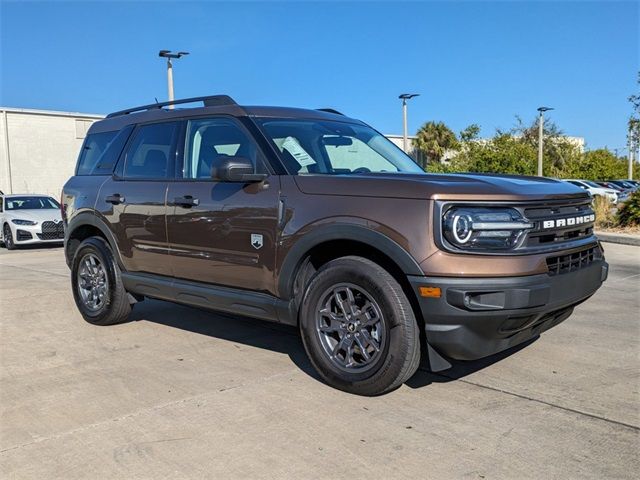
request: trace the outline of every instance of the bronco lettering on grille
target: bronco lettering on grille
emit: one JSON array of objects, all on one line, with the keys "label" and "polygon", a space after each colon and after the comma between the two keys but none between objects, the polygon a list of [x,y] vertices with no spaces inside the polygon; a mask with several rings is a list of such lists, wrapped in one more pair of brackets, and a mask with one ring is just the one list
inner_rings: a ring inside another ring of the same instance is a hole
[{"label": "bronco lettering on grille", "polygon": [[543,221],[542,226],[543,229],[557,228],[571,226],[579,225],[596,221],[595,220],[595,214],[573,217],[551,220],[547,220]]}]

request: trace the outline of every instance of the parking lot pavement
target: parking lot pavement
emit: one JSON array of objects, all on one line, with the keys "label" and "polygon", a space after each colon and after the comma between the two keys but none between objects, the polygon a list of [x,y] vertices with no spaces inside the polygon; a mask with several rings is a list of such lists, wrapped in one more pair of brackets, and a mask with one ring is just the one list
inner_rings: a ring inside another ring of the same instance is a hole
[{"label": "parking lot pavement", "polygon": [[134,307],[134,322],[112,327],[97,327],[84,323],[73,303],[68,272],[61,249],[0,250],[1,373],[0,476],[4,478],[295,478],[638,478],[640,442],[639,350],[640,338],[640,247],[606,244],[606,254],[611,266],[610,278],[603,288],[567,320],[524,348],[483,361],[460,365],[439,376],[422,369],[396,392],[377,398],[356,397],[327,387],[315,378],[294,329],[247,319],[230,317],[157,301],[144,301]]}]

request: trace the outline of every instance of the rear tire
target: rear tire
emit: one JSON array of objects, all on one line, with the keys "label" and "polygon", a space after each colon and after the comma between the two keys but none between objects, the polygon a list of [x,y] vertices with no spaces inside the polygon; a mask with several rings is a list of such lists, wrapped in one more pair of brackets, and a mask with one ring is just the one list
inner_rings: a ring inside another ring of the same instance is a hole
[{"label": "rear tire", "polygon": [[299,322],[304,346],[313,365],[324,381],[335,388],[359,395],[372,396],[384,394],[397,388],[414,374],[418,367],[420,359],[420,338],[419,329],[410,303],[397,281],[385,270],[374,262],[361,257],[350,256],[333,260],[322,266],[306,288],[299,314]]},{"label": "rear tire", "polygon": [[74,299],[79,310],[85,320],[94,325],[111,325],[126,322],[131,311],[131,305],[126,291],[122,282],[120,270],[107,243],[101,237],[90,237],[82,242],[76,250],[72,263],[71,276]]}]

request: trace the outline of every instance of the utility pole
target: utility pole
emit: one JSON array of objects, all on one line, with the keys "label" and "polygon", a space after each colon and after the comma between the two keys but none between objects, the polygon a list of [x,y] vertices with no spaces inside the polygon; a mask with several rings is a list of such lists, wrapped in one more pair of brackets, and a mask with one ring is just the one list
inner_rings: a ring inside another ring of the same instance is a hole
[{"label": "utility pole", "polygon": [[628,179],[631,180],[633,179],[633,151],[634,151],[632,139],[632,133],[630,128],[628,135]]},{"label": "utility pole", "polygon": [[543,176],[543,146],[544,124],[544,112],[554,109],[549,107],[540,107],[536,110],[539,112],[539,134],[538,157],[537,172],[537,176]]},{"label": "utility pole", "polygon": [[[169,102],[174,100],[173,66],[172,63],[172,59],[179,59],[183,56],[189,54],[189,52],[179,52],[175,53],[168,50],[162,50],[158,53],[160,57],[167,58],[167,75],[168,97]],[[169,105],[168,108],[173,110],[174,106],[173,105]]]},{"label": "utility pole", "polygon": [[407,114],[407,100],[415,97],[421,94],[412,94],[406,93],[401,95],[397,98],[402,99],[403,119],[403,149],[405,153],[408,153],[408,147]]}]

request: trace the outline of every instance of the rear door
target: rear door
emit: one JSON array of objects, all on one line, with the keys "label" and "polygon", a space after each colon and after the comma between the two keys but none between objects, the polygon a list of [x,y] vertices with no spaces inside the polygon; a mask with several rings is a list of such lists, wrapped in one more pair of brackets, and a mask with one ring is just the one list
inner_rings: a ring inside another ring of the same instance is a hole
[{"label": "rear door", "polygon": [[237,119],[228,117],[190,119],[186,125],[184,154],[179,156],[177,178],[169,184],[167,196],[167,228],[173,274],[177,278],[273,293],[275,285],[274,277],[279,186],[279,177],[271,175],[259,183],[242,183],[224,182],[212,179],[211,172],[222,159],[229,156],[240,156],[250,159],[258,173],[269,173],[263,154],[249,133]]},{"label": "rear door", "polygon": [[180,134],[180,122],[165,122],[138,126],[132,135],[117,165],[115,174],[102,185],[97,201],[96,209],[102,213],[115,236],[126,271],[151,273],[170,276],[171,272],[169,262],[166,229],[166,197],[169,180],[175,173],[175,155],[177,140]]}]

